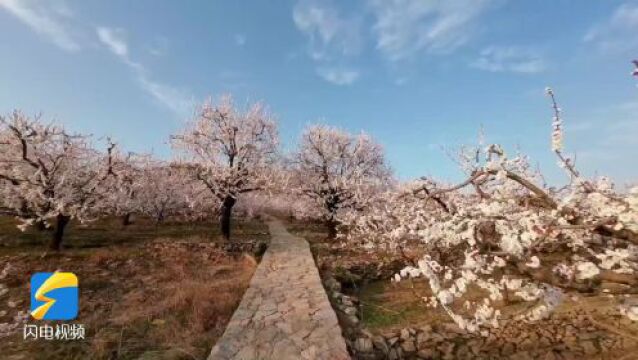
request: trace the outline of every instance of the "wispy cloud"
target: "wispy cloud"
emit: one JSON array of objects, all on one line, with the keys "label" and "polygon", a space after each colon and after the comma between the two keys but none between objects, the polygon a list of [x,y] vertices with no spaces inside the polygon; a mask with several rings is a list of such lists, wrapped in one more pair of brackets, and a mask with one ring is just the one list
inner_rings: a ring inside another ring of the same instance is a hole
[{"label": "wispy cloud", "polygon": [[350,85],[356,81],[359,77],[359,72],[355,70],[351,69],[335,68],[317,68],[317,74],[325,80],[336,85]]},{"label": "wispy cloud", "polygon": [[538,51],[530,48],[514,46],[492,46],[482,50],[478,59],[470,63],[470,66],[479,69],[492,72],[503,72],[526,73],[528,74],[539,73],[545,70],[547,66],[546,62]]},{"label": "wispy cloud", "polygon": [[309,54],[315,59],[328,59],[345,55],[355,55],[359,53],[362,45],[361,24],[361,20],[355,17],[349,18],[340,15],[336,8],[330,2],[311,0],[302,0],[296,4],[293,10],[293,19],[297,28],[309,38]]},{"label": "wispy cloud", "polygon": [[103,43],[115,54],[121,58],[128,59],[128,46],[124,38],[125,34],[124,29],[117,29],[105,27],[98,27],[96,31],[99,39]]},{"label": "wispy cloud", "polygon": [[193,108],[194,102],[193,98],[185,91],[163,83],[152,80],[146,67],[130,58],[129,47],[126,37],[126,31],[120,28],[102,27],[97,27],[96,31],[98,38],[106,47],[110,51],[134,71],[137,80],[141,88],[159,102],[178,115],[183,116],[187,115],[189,110]]},{"label": "wispy cloud", "polygon": [[321,78],[335,85],[349,85],[358,79],[359,73],[352,65],[346,66],[355,56],[361,53],[363,46],[363,40],[362,29],[363,19],[360,15],[346,16],[340,13],[331,1],[301,0],[294,6],[292,16],[296,27],[308,38],[308,55],[317,63],[316,72]]},{"label": "wispy cloud", "polygon": [[636,35],[638,32],[638,4],[629,2],[619,6],[608,19],[591,27],[583,37],[584,42],[595,44],[601,52],[619,52],[635,50],[638,48],[638,38]]},{"label": "wispy cloud", "polygon": [[154,81],[140,74],[138,80],[142,88],[143,89],[161,103],[180,116],[188,115],[188,112],[194,108],[194,99],[185,91],[172,86]]},{"label": "wispy cloud", "polygon": [[74,14],[65,3],[61,1],[46,2],[26,0],[0,0],[0,7],[6,10],[28,26],[34,31],[40,35],[46,38],[61,49],[71,52],[79,51],[82,48],[66,27],[65,24]]},{"label": "wispy cloud", "polygon": [[396,61],[412,56],[421,51],[425,51],[429,53],[449,53],[467,42],[471,37],[476,27],[476,20],[492,6],[494,0],[459,0],[455,1],[435,0],[428,1],[416,0],[369,0],[369,6],[375,17],[374,31],[377,37],[376,46],[381,51],[391,60]]}]

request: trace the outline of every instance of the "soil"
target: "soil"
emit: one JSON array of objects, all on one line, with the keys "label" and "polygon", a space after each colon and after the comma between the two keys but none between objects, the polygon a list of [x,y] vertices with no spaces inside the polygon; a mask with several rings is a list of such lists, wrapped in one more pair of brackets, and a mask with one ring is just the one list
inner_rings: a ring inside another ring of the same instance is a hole
[{"label": "soil", "polygon": [[[24,340],[21,325],[15,334],[0,338],[3,359],[204,359],[225,327],[248,285],[258,259],[242,252],[228,252],[225,245],[218,242],[214,225],[207,226],[203,224],[178,225],[186,234],[176,232],[173,224],[154,225],[145,221],[125,229],[108,222],[86,227],[75,224],[71,227],[69,247],[59,253],[46,252],[44,246],[35,240],[22,242],[7,229],[4,233],[5,246],[0,248],[0,271],[8,267],[6,275],[0,282],[7,290],[0,299],[0,323],[11,323],[16,313],[29,310],[29,278],[35,271],[69,271],[78,275],[80,287],[80,310],[77,320],[65,322],[83,324],[86,329],[86,339],[70,341]],[[253,222],[236,222],[233,240],[243,243],[255,243],[267,241],[269,237],[265,223]],[[27,324],[39,324],[44,322],[27,318]],[[108,232],[115,241],[108,242]]]}]

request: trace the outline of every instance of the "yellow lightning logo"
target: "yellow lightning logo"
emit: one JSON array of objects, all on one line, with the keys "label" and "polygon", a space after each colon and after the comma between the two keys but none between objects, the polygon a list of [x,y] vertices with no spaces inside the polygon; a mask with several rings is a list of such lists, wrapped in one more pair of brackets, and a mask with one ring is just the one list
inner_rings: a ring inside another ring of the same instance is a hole
[{"label": "yellow lightning logo", "polygon": [[46,294],[51,291],[59,288],[78,287],[78,279],[73,273],[65,272],[55,272],[48,279],[43,282],[34,295],[35,299],[45,303],[38,307],[31,312],[31,316],[37,320],[41,320],[55,303],[55,299],[47,297]]}]

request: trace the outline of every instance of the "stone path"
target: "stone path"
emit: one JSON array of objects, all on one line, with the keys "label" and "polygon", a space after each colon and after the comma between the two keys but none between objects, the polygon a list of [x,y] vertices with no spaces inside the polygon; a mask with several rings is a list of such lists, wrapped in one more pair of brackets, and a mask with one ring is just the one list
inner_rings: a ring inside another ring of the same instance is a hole
[{"label": "stone path", "polygon": [[239,306],[233,315],[223,335],[213,348],[208,360],[225,359],[270,359],[274,360],[299,359],[318,359],[343,360],[350,359],[337,319],[324,290],[307,241],[302,238],[292,236],[279,220],[270,220],[269,225],[272,240],[269,247],[257,269]]}]

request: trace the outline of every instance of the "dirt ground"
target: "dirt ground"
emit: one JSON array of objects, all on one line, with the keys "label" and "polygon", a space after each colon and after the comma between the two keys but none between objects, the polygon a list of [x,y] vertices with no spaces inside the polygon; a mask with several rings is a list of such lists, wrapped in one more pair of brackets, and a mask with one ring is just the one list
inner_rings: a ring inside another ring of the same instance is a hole
[{"label": "dirt ground", "polygon": [[[70,341],[23,340],[22,326],[17,327],[18,333],[0,338],[2,359],[204,359],[217,339],[223,332],[226,324],[241,299],[256,266],[256,261],[251,255],[229,254],[216,243],[219,239],[215,224],[156,224],[140,219],[134,224],[124,229],[115,219],[84,226],[74,223],[69,230],[67,248],[59,253],[47,252],[42,244],[48,234],[35,231],[24,234],[14,232],[11,219],[1,219],[0,227],[0,271],[7,268],[6,275],[0,282],[0,310],[0,323],[11,324],[16,313],[29,309],[29,280],[31,273],[39,271],[69,271],[78,275],[80,292],[80,311],[77,319],[66,323],[84,324],[87,339]],[[240,242],[267,241],[269,236],[265,224],[257,221],[239,222],[234,226],[233,239]],[[27,324],[41,324],[39,320],[27,319]]]}]

